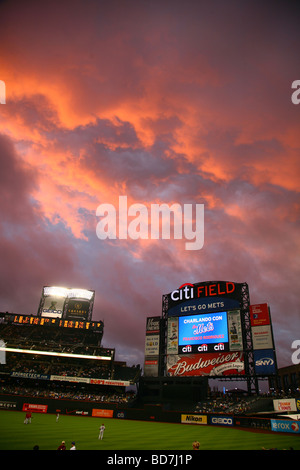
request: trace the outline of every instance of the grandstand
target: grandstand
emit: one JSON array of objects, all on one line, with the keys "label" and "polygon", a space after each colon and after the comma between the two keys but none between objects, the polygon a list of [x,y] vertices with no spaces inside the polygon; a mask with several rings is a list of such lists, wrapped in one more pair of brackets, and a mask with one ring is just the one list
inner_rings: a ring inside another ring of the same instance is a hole
[{"label": "grandstand", "polygon": [[1,312],[0,317],[0,337],[5,346],[5,361],[0,366],[0,392],[3,400],[6,394],[21,397],[25,396],[37,399],[46,399],[81,400],[85,402],[99,402],[103,404],[124,404],[132,399],[132,392],[125,392],[128,387],[136,384],[141,372],[140,367],[128,367],[125,363],[114,361],[115,348],[102,348],[102,342],[104,327],[103,322],[88,322],[55,318],[41,317],[34,315],[26,315],[12,314]]}]

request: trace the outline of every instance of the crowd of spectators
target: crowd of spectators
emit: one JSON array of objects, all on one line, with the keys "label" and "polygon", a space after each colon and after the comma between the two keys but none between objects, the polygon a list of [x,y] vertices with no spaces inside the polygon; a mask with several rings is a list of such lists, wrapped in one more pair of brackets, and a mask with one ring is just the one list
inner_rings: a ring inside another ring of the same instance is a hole
[{"label": "crowd of spectators", "polygon": [[[104,348],[101,348],[102,334],[95,333],[91,331],[69,329],[63,328],[55,328],[50,326],[45,328],[38,326],[17,325],[8,323],[0,323],[0,337],[9,347],[14,348],[33,349],[43,351],[45,350],[60,353],[65,353],[97,355],[100,349],[102,356],[106,352]],[[107,350],[107,355],[111,354],[111,350]]]},{"label": "crowd of spectators", "polygon": [[290,393],[283,390],[271,390],[268,392],[258,394],[260,395],[245,396],[237,394],[223,394],[221,393],[216,395],[210,399],[198,402],[194,410],[196,413],[210,413],[229,414],[240,415],[247,414],[257,407],[258,402],[260,402],[265,399],[269,400],[294,398],[300,396],[299,393]]},{"label": "crowd of spectators", "polygon": [[82,386],[78,386],[74,384],[68,384],[48,383],[42,384],[38,382],[31,381],[32,383],[20,380],[18,382],[14,381],[13,382],[9,381],[0,380],[0,394],[5,395],[23,396],[55,399],[76,400],[93,402],[126,404],[127,403],[135,398],[135,393],[131,391],[127,392],[121,391],[117,391],[117,389],[105,387],[98,388],[98,391],[94,388]]},{"label": "crowd of spectators", "polygon": [[15,354],[8,354],[6,363],[0,365],[0,373],[7,373],[12,376],[28,376],[33,374],[36,376],[55,376],[102,379],[113,380],[126,380],[135,383],[141,372],[139,366],[128,367],[114,362],[109,361],[108,363],[103,361],[90,359],[89,360],[83,359],[65,358],[46,356],[22,354],[19,353]]},{"label": "crowd of spectators", "polygon": [[204,413],[211,413],[236,414],[243,414],[250,410],[254,404],[259,398],[255,396],[253,397],[235,397],[228,395],[223,396],[214,398],[210,400],[204,401],[197,404],[194,411]]},{"label": "crowd of spectators", "polygon": [[[89,379],[97,379],[115,381],[128,381],[132,384],[136,383],[141,373],[140,366],[127,367],[125,363],[119,363],[114,360],[114,349],[103,348],[101,343],[102,339],[102,333],[90,331],[61,328],[17,325],[2,321],[0,325],[0,337],[5,343],[7,348],[14,349],[32,351],[32,353],[18,352],[6,352],[4,363],[0,364],[0,393],[4,395],[16,395],[41,397],[46,398],[79,400],[109,403],[127,403],[132,397],[131,392],[125,393],[125,387],[110,385],[89,384]],[[96,359],[100,356],[108,356],[110,360]],[[75,357],[74,355],[90,356],[89,358]],[[43,354],[43,351],[54,354]],[[65,352],[69,355],[59,355]]]},{"label": "crowd of spectators", "polygon": [[[114,360],[114,349],[102,348],[102,333],[91,331],[52,327],[45,327],[29,325],[18,325],[3,321],[0,324],[0,337],[5,343],[8,348],[32,350],[32,354],[10,353],[6,354],[6,363],[0,365],[0,374],[5,373],[16,376],[33,374],[47,376],[59,375],[57,376],[116,380],[128,380],[133,383],[138,379],[140,372],[139,367],[119,367]],[[87,355],[91,357],[108,356],[109,361],[68,357],[61,357],[60,353],[71,355]],[[34,354],[34,351],[45,351],[57,354],[52,356]]]},{"label": "crowd of spectators", "polygon": [[89,360],[91,361],[74,359],[70,358],[66,359],[55,357],[47,357],[47,359],[41,359],[42,356],[33,355],[31,356],[19,354],[12,355],[7,355],[7,363],[0,366],[0,371],[7,371],[10,375],[33,374],[43,376],[49,376],[54,375],[86,378],[111,379],[113,368],[111,364],[107,365],[98,361]]}]

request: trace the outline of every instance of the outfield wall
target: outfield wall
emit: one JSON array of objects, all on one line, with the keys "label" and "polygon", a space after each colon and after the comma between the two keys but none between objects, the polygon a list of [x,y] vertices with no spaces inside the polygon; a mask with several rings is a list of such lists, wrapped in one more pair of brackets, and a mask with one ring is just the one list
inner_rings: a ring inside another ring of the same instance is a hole
[{"label": "outfield wall", "polygon": [[282,418],[277,419],[276,414],[272,415],[272,412],[268,417],[250,416],[238,416],[212,413],[208,414],[200,413],[190,413],[175,411],[169,411],[160,405],[146,405],[142,408],[132,408],[121,404],[101,403],[82,401],[77,401],[54,399],[49,399],[34,397],[27,397],[8,395],[0,395],[0,410],[23,411],[31,411],[33,414],[38,413],[45,413],[54,415],[58,412],[62,415],[72,415],[134,420],[178,423],[189,425],[235,427],[246,428],[261,431],[288,432],[289,433],[300,433],[300,421],[296,421]]}]

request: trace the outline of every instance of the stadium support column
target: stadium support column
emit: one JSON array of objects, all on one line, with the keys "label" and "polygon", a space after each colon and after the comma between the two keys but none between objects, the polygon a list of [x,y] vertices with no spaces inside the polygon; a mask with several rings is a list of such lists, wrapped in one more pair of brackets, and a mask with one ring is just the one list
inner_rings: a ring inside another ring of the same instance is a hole
[{"label": "stadium support column", "polygon": [[244,337],[243,339],[244,343],[245,359],[245,369],[247,384],[248,394],[251,395],[253,391],[258,395],[259,393],[258,381],[255,372],[254,358],[253,351],[252,336],[250,316],[250,300],[249,291],[247,283],[243,283],[242,286],[242,305],[241,312],[242,316]]},{"label": "stadium support column", "polygon": [[161,327],[162,334],[162,338],[160,360],[160,375],[162,376],[166,375],[166,371],[167,351],[167,323],[168,301],[168,295],[163,295],[162,298],[162,329]]}]

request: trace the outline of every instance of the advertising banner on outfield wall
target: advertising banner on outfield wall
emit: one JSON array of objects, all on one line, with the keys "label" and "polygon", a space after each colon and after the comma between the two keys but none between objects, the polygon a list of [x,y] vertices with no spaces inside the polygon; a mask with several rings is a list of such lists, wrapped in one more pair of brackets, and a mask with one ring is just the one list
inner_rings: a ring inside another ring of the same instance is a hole
[{"label": "advertising banner on outfield wall", "polygon": [[271,419],[271,430],[277,432],[282,432],[295,433],[299,434],[300,432],[300,421],[293,421],[285,420]]},{"label": "advertising banner on outfield wall", "polygon": [[205,415],[198,415],[188,414],[184,414],[182,415],[181,416],[181,423],[186,424],[195,424],[206,425],[207,423],[207,416]]},{"label": "advertising banner on outfield wall", "polygon": [[234,424],[233,417],[231,416],[220,416],[216,415],[210,417],[210,421],[212,425],[231,426],[235,425]]},{"label": "advertising banner on outfield wall", "polygon": [[24,403],[22,409],[22,411],[30,411],[36,413],[47,413],[48,407],[48,405],[40,404]]},{"label": "advertising banner on outfield wall", "polygon": [[16,410],[17,408],[17,402],[13,401],[0,400],[0,409],[12,410],[12,409]]},{"label": "advertising banner on outfield wall", "polygon": [[92,412],[92,417],[112,418],[113,418],[113,416],[114,410],[104,409],[93,409]]},{"label": "advertising banner on outfield wall", "polygon": [[228,352],[226,353],[212,353],[183,355],[171,355],[167,356],[167,375],[176,377],[190,376],[217,376],[240,375],[245,375],[244,362],[244,355],[240,352]]}]

